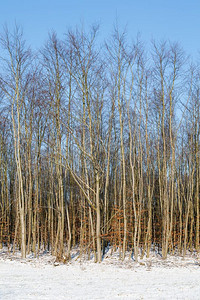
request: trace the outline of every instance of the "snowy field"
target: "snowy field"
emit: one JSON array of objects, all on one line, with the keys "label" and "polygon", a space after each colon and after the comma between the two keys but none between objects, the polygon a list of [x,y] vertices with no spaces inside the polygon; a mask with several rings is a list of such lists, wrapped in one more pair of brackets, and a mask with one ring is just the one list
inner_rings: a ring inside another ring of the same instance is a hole
[{"label": "snowy field", "polygon": [[96,264],[91,261],[81,261],[76,257],[68,264],[59,264],[55,263],[55,258],[47,254],[40,255],[38,259],[36,259],[30,255],[26,260],[20,259],[19,255],[12,256],[4,251],[0,251],[0,299],[28,299],[51,299],[55,300],[64,299],[146,299],[200,299],[200,269],[199,260],[196,255],[189,255],[183,259],[182,257],[170,256],[164,261],[158,256],[153,255],[148,259],[143,259],[138,264],[128,258],[123,262],[119,261],[116,255],[111,255],[109,251],[101,264]]}]

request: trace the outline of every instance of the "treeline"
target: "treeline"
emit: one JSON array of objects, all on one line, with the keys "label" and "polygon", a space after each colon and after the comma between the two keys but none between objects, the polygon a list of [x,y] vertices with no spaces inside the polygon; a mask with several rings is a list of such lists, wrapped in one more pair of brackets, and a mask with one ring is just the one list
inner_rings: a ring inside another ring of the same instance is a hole
[{"label": "treeline", "polygon": [[1,35],[0,69],[0,247],[7,246],[14,252],[16,248],[21,250],[22,257],[31,252],[37,254],[42,249],[48,249],[60,260],[70,260],[71,249],[78,246],[81,255],[94,255],[95,261],[100,261],[108,244],[119,251],[121,259],[125,258],[126,251],[132,252],[136,262],[139,255],[149,255],[151,247],[158,248],[163,258],[175,251],[184,255],[188,249],[199,251],[200,143],[200,65],[192,63],[178,44],[169,42],[152,42],[151,49],[147,51],[139,39],[132,43],[127,40],[126,34],[115,28],[109,40],[102,45],[97,42],[98,27],[94,27],[88,32],[78,28],[67,32],[61,41],[55,33],[50,34],[46,43],[38,53],[34,53],[26,46],[21,29],[17,25],[11,33],[6,27]]}]

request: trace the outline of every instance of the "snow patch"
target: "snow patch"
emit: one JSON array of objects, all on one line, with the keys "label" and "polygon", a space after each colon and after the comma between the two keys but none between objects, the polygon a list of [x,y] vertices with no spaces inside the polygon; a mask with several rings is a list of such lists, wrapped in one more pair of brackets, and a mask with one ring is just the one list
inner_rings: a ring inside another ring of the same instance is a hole
[{"label": "snow patch", "polygon": [[21,259],[18,253],[14,255],[7,253],[5,250],[0,252],[0,268],[1,272],[0,283],[0,299],[21,299],[77,299],[162,299],[199,299],[200,295],[200,267],[199,260],[197,255],[188,253],[185,258],[178,256],[170,256],[165,260],[156,254],[152,253],[149,258],[145,257],[137,262],[135,262],[127,256],[124,262],[120,261],[117,253],[107,252],[101,264],[90,261],[77,259],[76,255],[68,264],[56,263],[55,258],[48,253],[41,253],[37,259],[32,255],[28,255],[26,259]]}]

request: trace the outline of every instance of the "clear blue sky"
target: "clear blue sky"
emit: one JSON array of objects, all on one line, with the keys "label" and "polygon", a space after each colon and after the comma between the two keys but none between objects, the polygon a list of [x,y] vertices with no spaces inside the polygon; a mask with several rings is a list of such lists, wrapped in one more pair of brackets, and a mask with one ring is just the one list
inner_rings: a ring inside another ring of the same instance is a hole
[{"label": "clear blue sky", "polygon": [[200,0],[119,0],[38,0],[1,0],[0,11],[0,25],[7,23],[10,28],[14,25],[15,21],[23,27],[27,42],[35,48],[40,47],[47,38],[48,32],[54,29],[61,38],[68,27],[73,27],[83,21],[86,26],[96,22],[100,23],[101,37],[108,37],[117,17],[119,25],[123,28],[126,24],[130,36],[135,37],[139,31],[144,41],[148,43],[152,38],[159,39],[168,39],[179,42],[187,53],[197,57],[200,49]]}]

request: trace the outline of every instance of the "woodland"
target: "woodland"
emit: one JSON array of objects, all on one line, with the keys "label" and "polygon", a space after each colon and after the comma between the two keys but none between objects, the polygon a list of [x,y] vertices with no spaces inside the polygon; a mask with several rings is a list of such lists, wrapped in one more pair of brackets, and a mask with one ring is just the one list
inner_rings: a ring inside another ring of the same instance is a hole
[{"label": "woodland", "polygon": [[54,254],[58,261],[70,261],[72,249],[79,248],[79,257],[85,256],[100,263],[107,247],[119,252],[120,259],[124,260],[127,253],[137,261],[139,257],[150,255],[150,251],[157,249],[164,260],[168,254],[177,253],[184,256],[188,250],[192,252],[199,252],[200,220],[200,65],[187,55],[178,43],[169,41],[152,41],[148,48],[138,35],[131,42],[126,32],[116,27],[105,42],[99,42],[99,26],[93,26],[88,30],[78,27],[67,31],[60,40],[55,32],[51,32],[43,46],[37,52],[32,50],[25,41],[22,28],[16,25],[14,29],[3,28],[0,37],[0,244],[0,248],[6,247],[13,253],[19,249],[23,259],[29,252],[37,256],[42,249]]}]

